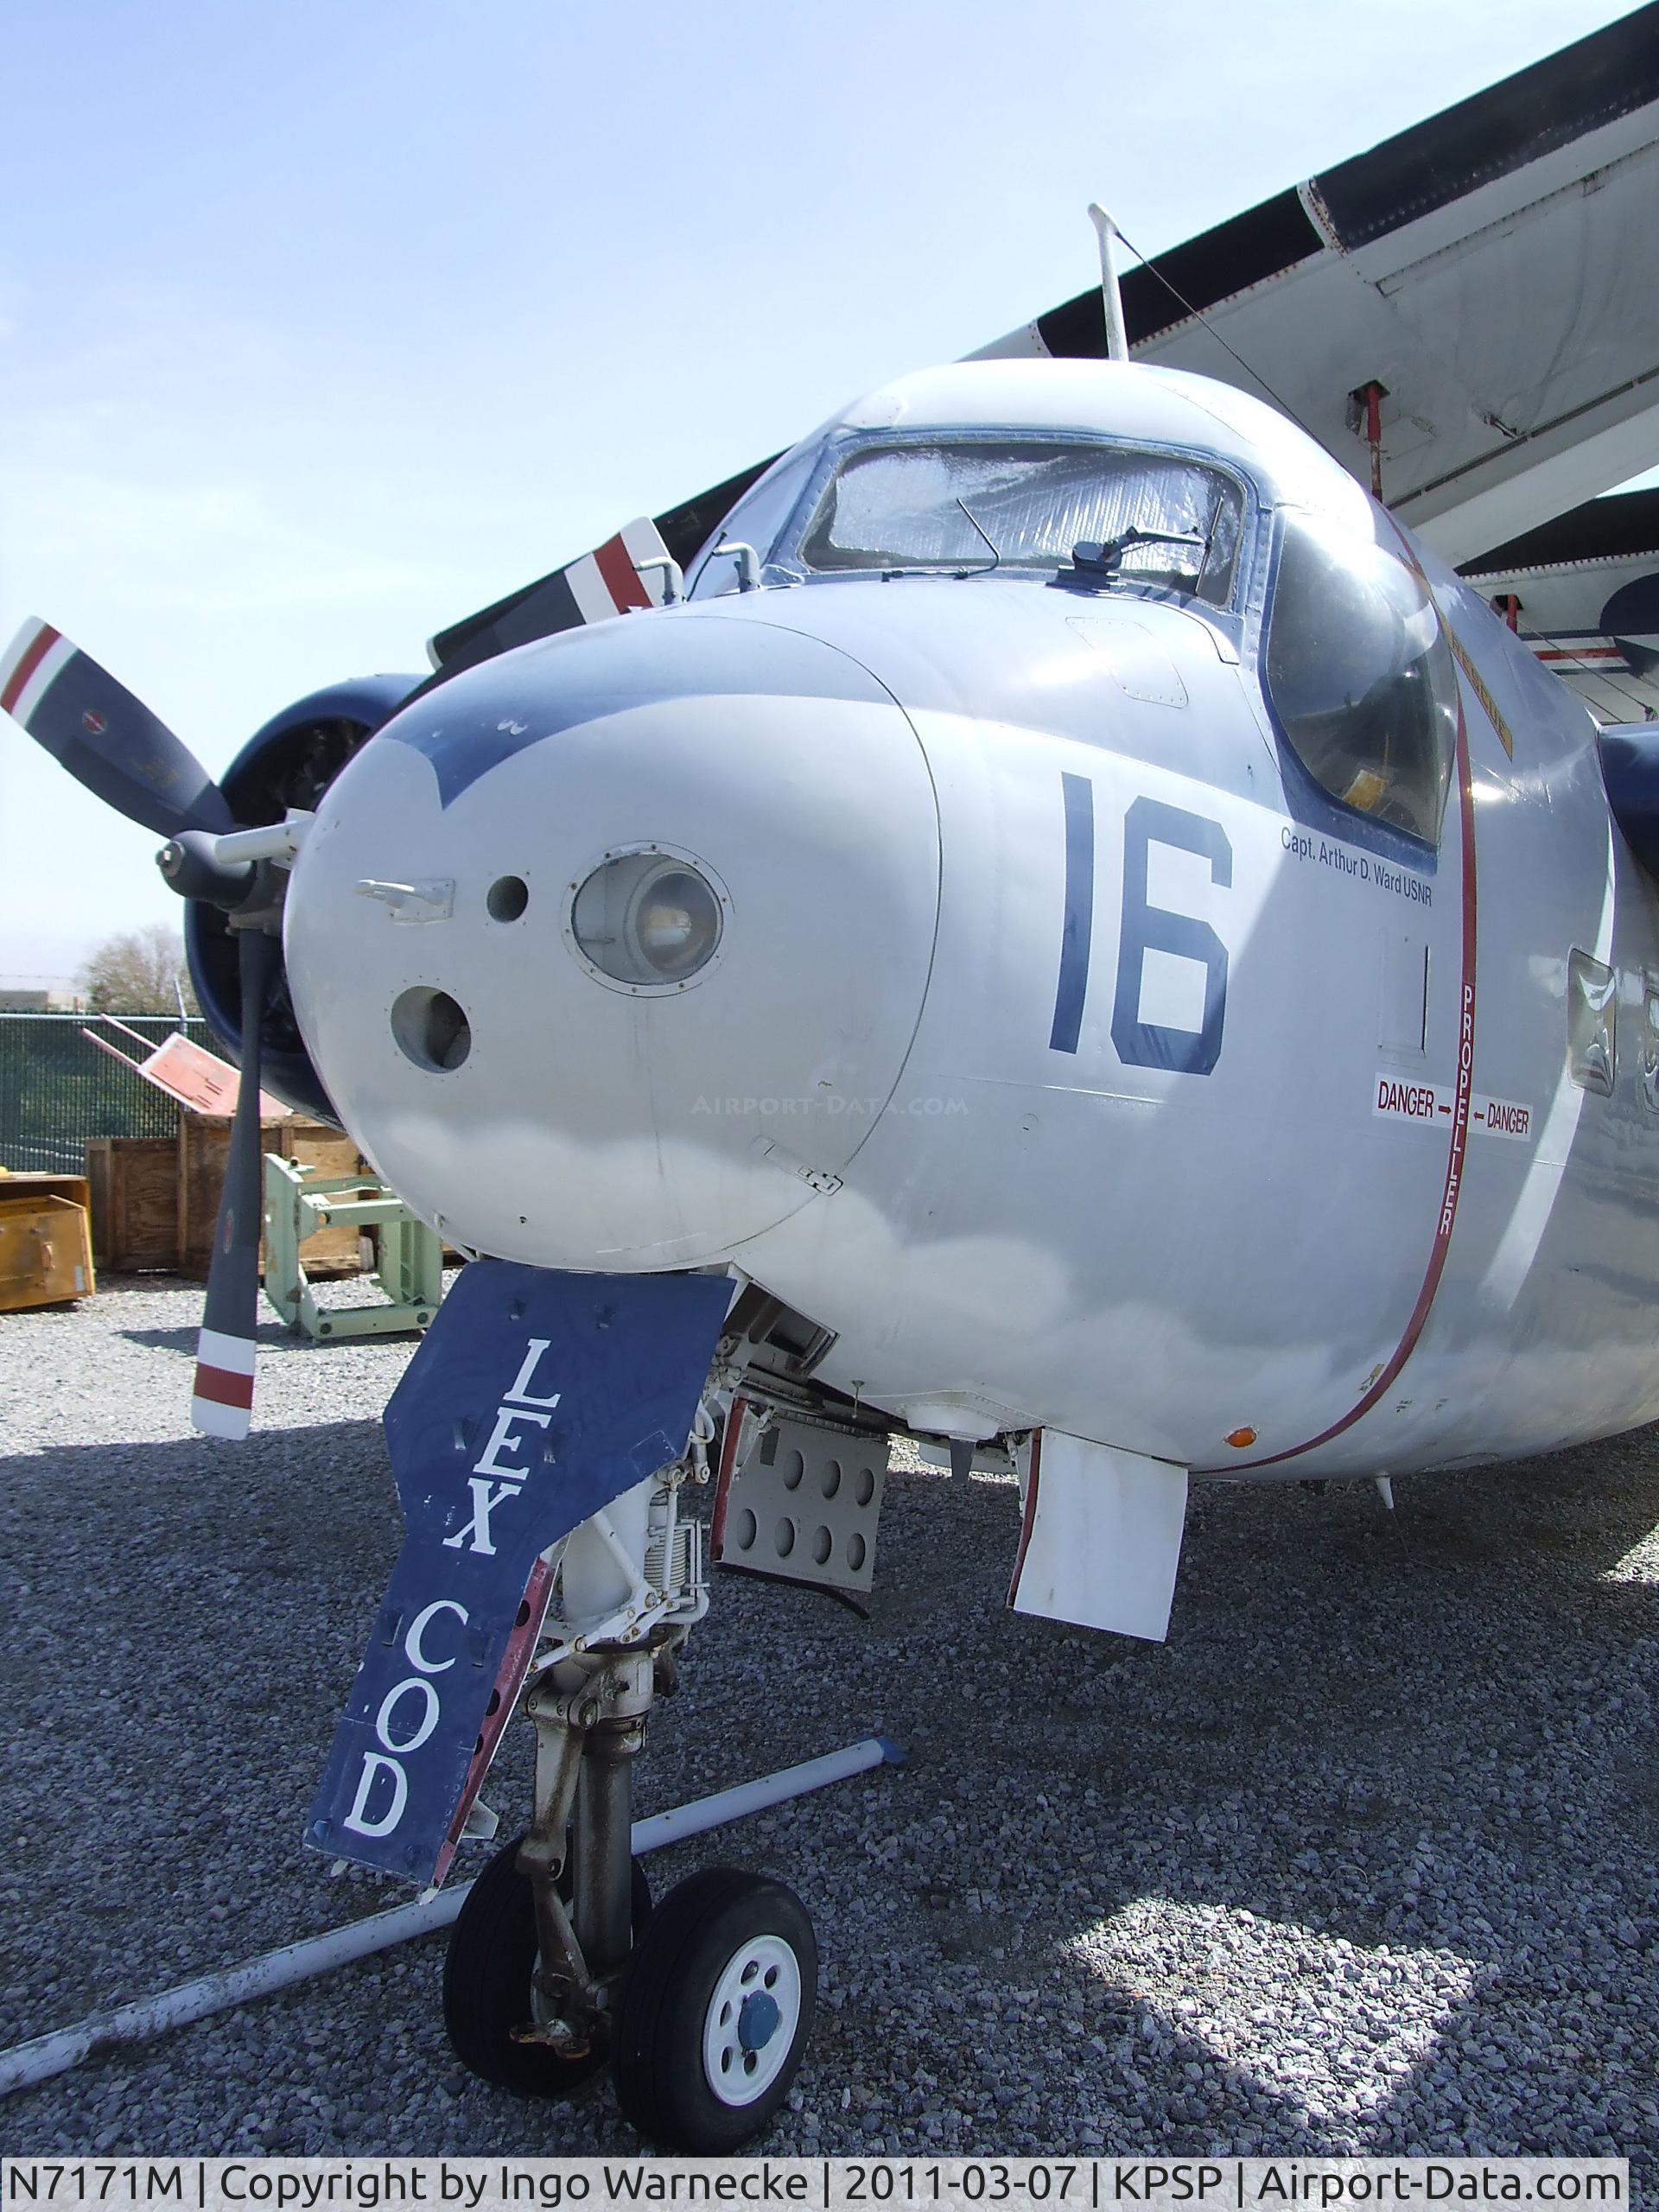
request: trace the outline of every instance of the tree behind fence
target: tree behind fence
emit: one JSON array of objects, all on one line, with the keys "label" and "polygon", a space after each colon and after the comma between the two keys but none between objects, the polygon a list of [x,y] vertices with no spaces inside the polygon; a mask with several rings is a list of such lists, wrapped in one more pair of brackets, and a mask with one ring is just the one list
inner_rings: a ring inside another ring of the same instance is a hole
[{"label": "tree behind fence", "polygon": [[[176,1131],[179,1109],[170,1099],[99,1049],[80,1033],[90,1027],[135,1057],[142,1056],[138,1044],[80,1014],[0,1014],[0,1165],[15,1171],[84,1172],[85,1144],[93,1136],[170,1136]],[[179,1029],[211,1047],[214,1042],[205,1021],[150,1014],[118,1017],[152,1046]]]}]

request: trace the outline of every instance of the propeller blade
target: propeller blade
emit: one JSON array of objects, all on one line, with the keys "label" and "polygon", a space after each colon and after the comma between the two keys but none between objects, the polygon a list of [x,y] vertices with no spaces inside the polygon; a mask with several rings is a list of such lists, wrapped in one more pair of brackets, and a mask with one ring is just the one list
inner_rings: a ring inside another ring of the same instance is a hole
[{"label": "propeller blade", "polygon": [[256,926],[238,931],[242,1026],[240,1080],[206,1294],[191,1409],[192,1424],[206,1435],[245,1439],[251,1427],[263,1212],[261,1131],[261,1025],[264,1007],[278,951],[277,938]]},{"label": "propeller blade", "polygon": [[27,620],[0,660],[0,709],[10,714],[81,784],[125,817],[170,840],[190,830],[224,834],[238,826],[221,791],[180,740],[106,671],[47,623],[33,619]]}]

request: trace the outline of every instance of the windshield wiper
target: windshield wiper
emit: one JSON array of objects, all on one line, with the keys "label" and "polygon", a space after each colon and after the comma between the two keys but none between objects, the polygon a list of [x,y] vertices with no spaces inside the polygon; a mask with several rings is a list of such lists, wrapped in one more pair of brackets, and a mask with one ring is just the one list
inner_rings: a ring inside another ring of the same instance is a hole
[{"label": "windshield wiper", "polygon": [[[1055,581],[1064,587],[1077,588],[1103,588],[1122,579],[1124,554],[1132,548],[1141,544],[1156,543],[1187,547],[1201,552],[1198,575],[1191,580],[1195,591],[1210,556],[1209,533],[1181,532],[1146,528],[1134,524],[1111,539],[1102,542],[1080,542],[1073,546],[1071,571],[1062,570]],[[1128,573],[1132,578],[1142,572],[1132,570]]]},{"label": "windshield wiper", "polygon": [[948,573],[959,581],[970,575],[992,574],[1000,565],[1001,556],[1000,550],[961,498],[957,495],[955,503],[991,553],[989,563],[976,569],[964,569],[953,563],[907,563],[903,569],[888,569],[881,570],[882,581],[892,581],[902,575]]},{"label": "windshield wiper", "polygon": [[988,568],[976,569],[962,569],[956,572],[960,578],[971,575],[993,573],[1000,564],[1001,556],[999,549],[959,495],[956,499],[957,505],[989,550],[992,556]]}]

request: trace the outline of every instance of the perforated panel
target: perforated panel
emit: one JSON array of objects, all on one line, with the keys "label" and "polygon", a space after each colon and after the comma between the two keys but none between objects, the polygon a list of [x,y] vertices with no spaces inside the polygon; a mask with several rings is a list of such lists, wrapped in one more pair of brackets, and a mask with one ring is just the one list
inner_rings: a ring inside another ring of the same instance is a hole
[{"label": "perforated panel", "polygon": [[720,1562],[820,1586],[867,1591],[872,1586],[878,1524],[887,1468],[887,1439],[883,1435],[780,1414],[757,1437],[751,1429],[741,1440],[737,1463],[723,1478],[716,1505],[714,1556]]}]

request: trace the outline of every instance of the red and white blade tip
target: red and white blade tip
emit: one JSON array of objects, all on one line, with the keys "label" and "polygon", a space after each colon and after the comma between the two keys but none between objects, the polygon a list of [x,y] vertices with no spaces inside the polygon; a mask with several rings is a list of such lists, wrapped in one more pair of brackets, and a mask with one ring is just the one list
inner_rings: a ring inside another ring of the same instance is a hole
[{"label": "red and white blade tip", "polygon": [[34,617],[25,621],[0,659],[0,710],[10,714],[27,728],[33,711],[63,669],[79,650],[51,626]]},{"label": "red and white blade tip", "polygon": [[245,1439],[250,1433],[253,1397],[255,1345],[252,1340],[229,1336],[204,1327],[200,1332],[191,1412],[192,1425],[204,1434],[234,1440]]}]

